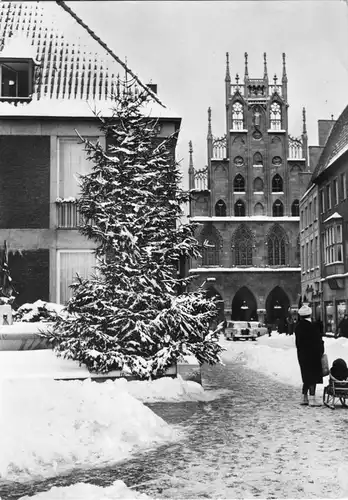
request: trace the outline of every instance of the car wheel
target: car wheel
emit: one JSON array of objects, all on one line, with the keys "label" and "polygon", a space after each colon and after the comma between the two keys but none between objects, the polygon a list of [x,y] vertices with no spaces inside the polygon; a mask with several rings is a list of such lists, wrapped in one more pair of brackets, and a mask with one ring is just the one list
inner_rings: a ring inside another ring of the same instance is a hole
[{"label": "car wheel", "polygon": [[256,341],[256,338],[253,338],[250,340],[255,341]]},{"label": "car wheel", "polygon": [[235,342],[238,340],[235,338],[231,339]]}]

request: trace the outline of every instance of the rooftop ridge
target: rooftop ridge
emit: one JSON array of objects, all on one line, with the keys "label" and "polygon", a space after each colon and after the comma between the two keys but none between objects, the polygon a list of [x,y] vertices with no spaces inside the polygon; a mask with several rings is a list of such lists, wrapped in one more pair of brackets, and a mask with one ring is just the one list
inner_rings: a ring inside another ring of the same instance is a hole
[{"label": "rooftop ridge", "polygon": [[71,8],[67,6],[63,0],[56,0],[56,3],[59,5],[67,12],[87,31],[89,35],[93,37],[111,56],[113,58],[124,68],[126,72],[130,74],[139,85],[150,94],[152,98],[156,100],[160,105],[164,106],[162,102],[158,98],[148,87],[148,86],[142,83],[141,81],[128,66],[128,65],[121,60],[108,46],[106,43],[101,40],[91,28],[89,28],[87,24],[82,21]]},{"label": "rooftop ridge", "polygon": [[45,100],[49,106],[60,103],[65,100],[72,100],[77,109],[74,113],[81,109],[80,103],[87,103],[91,100],[103,105],[108,102],[111,107],[113,94],[120,95],[118,91],[122,83],[119,79],[120,69],[129,75],[128,85],[133,85],[135,93],[138,86],[146,91],[154,105],[167,109],[156,95],[80,18],[74,11],[61,0],[55,2],[27,1],[14,2],[8,1],[0,1],[0,56],[34,59],[34,91],[29,102],[23,107],[20,103],[16,106],[8,102],[0,102],[2,113],[7,113],[11,108],[16,116],[18,105],[25,113],[34,114],[34,108],[43,113]]}]

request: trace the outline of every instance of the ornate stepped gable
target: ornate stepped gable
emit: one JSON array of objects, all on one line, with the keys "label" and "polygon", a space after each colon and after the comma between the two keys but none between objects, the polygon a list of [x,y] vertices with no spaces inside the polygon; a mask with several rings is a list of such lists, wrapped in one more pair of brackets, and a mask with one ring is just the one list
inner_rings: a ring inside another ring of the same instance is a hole
[{"label": "ornate stepped gable", "polygon": [[[30,104],[17,107],[25,108],[29,112],[34,109],[41,110],[40,102],[49,100],[51,106],[53,102],[74,101],[75,106],[81,101],[86,107],[86,101],[110,102],[110,96],[121,91],[118,75],[122,77],[126,72],[130,80],[142,87],[149,88],[139,80],[123,61],[118,58],[95,34],[72,12],[68,11],[63,1],[60,6],[57,2],[27,2],[0,2],[0,58],[30,58],[34,60],[34,86]],[[9,102],[0,103],[1,108],[9,107]],[[157,102],[161,104],[159,100],[150,90],[149,92]]]}]

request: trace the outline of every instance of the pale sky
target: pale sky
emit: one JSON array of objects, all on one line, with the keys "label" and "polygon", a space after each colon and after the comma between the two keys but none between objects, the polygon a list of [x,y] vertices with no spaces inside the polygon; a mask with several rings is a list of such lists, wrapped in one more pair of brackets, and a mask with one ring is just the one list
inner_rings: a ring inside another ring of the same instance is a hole
[{"label": "pale sky", "polygon": [[116,53],[122,59],[127,58],[128,66],[147,84],[150,80],[158,85],[158,94],[163,103],[183,118],[177,151],[177,160],[182,159],[182,167],[187,180],[188,156],[188,141],[193,140],[195,168],[203,168],[206,164],[207,107],[211,106],[213,135],[220,136],[225,133],[225,100],[224,89],[225,67],[225,53],[229,51],[231,76],[233,80],[236,73],[244,77],[244,51],[249,53],[249,77],[254,78],[263,76],[263,52],[267,53],[269,79],[273,78],[275,72],[281,78],[282,64],[282,52],[286,53],[287,61],[289,116],[289,132],[295,136],[300,136],[302,128],[302,106],[306,107],[309,145],[318,144],[317,119],[330,119],[332,113],[336,119],[348,103],[348,5],[346,0],[286,1],[277,0],[269,1],[155,1],[137,1],[127,1],[69,2],[76,12]]}]

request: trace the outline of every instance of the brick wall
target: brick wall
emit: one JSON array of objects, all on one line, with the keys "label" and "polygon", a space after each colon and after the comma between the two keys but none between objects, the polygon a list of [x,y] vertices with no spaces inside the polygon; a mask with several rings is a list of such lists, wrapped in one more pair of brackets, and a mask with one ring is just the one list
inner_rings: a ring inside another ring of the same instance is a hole
[{"label": "brick wall", "polygon": [[0,137],[0,228],[49,228],[49,194],[50,172],[50,136],[30,136],[9,135]]},{"label": "brick wall", "polygon": [[49,301],[49,250],[38,249],[40,250],[23,251],[9,254],[9,266],[14,286],[18,294],[14,305],[18,306],[28,302],[34,302],[39,299]]}]

